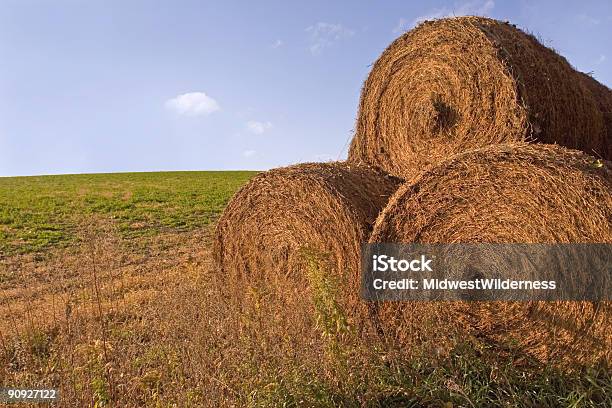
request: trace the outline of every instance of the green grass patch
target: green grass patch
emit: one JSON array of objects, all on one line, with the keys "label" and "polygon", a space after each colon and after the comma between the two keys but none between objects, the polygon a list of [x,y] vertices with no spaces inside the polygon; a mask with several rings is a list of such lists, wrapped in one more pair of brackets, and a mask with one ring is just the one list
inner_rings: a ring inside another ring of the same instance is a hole
[{"label": "green grass patch", "polygon": [[127,238],[158,233],[165,230],[184,231],[207,225],[220,213],[234,192],[251,178],[256,172],[240,171],[222,172],[169,172],[68,175],[0,178],[0,254],[24,253],[43,250],[53,246],[70,244],[76,240],[78,226],[97,216],[105,217],[116,223],[123,236]]},{"label": "green grass patch", "polygon": [[[521,369],[512,357],[494,359],[495,350],[483,349],[476,351],[472,344],[461,344],[445,359],[437,362],[423,349],[421,355],[405,360],[390,361],[377,358],[374,353],[354,347],[351,354],[338,361],[329,361],[330,356],[320,356],[317,365],[326,367],[327,375],[321,375],[317,368],[311,368],[305,363],[293,370],[278,370],[270,374],[264,386],[259,386],[253,391],[246,387],[245,405],[256,407],[399,407],[608,407],[612,406],[612,380],[610,372],[604,369],[585,369],[574,372],[565,372],[549,367]],[[362,359],[369,354],[370,358]]]}]

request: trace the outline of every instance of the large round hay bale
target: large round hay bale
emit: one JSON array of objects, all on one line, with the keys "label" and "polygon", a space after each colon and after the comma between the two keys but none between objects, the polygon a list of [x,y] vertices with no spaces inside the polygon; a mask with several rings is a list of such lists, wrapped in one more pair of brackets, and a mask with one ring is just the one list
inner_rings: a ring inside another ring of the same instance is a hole
[{"label": "large round hay bale", "polygon": [[407,178],[453,154],[496,143],[529,141],[553,143],[581,150],[595,156],[610,159],[606,138],[612,118],[601,111],[611,112],[610,89],[575,71],[563,57],[542,45],[532,36],[507,23],[480,17],[458,17],[425,22],[395,40],[376,61],[362,90],[355,136],[350,147],[349,161],[364,162],[381,168],[394,175]]},{"label": "large round hay bale", "polygon": [[[375,223],[370,242],[433,243],[612,243],[612,168],[609,162],[603,162],[581,152],[553,145],[535,144],[514,144],[490,146],[456,155],[399,188]],[[379,321],[387,335],[401,342],[428,341],[451,347],[467,333],[492,340],[494,344],[514,344],[521,352],[545,362],[564,363],[610,363],[612,355],[612,336],[610,329],[612,310],[609,302],[464,302],[407,302],[378,304]]]},{"label": "large round hay bale", "polygon": [[601,152],[601,156],[611,160],[612,156],[612,92],[608,87],[600,83],[590,76],[584,73],[580,73],[584,84],[596,98],[599,108],[601,111],[603,116],[606,129],[603,147]]},{"label": "large round hay bale", "polygon": [[366,167],[336,163],[309,163],[271,170],[257,175],[234,196],[218,222],[214,242],[214,256],[216,263],[231,284],[238,285],[237,293],[247,303],[260,302],[249,298],[254,292],[267,298],[262,301],[275,303],[272,314],[293,317],[304,308],[311,308],[314,302],[322,303],[323,314],[334,314],[329,319],[346,319],[348,324],[359,323],[356,315],[359,303],[360,263],[360,246],[368,240],[375,219],[399,184],[399,180]]}]

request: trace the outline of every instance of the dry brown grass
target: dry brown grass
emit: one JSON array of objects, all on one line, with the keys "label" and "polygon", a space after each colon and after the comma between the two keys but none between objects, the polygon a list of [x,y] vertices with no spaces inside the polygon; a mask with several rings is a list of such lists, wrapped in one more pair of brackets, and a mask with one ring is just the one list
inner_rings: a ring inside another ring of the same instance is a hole
[{"label": "dry brown grass", "polygon": [[[81,246],[55,251],[38,260],[33,256],[15,256],[2,261],[2,273],[20,274],[19,285],[5,285],[1,288],[0,303],[0,383],[18,386],[53,386],[61,389],[61,406],[106,406],[112,402],[117,406],[155,406],[161,401],[175,402],[180,406],[214,406],[213,401],[223,401],[226,390],[220,388],[211,373],[218,371],[211,357],[215,355],[205,346],[218,344],[217,334],[223,317],[229,317],[218,297],[223,295],[208,272],[210,265],[209,236],[208,230],[185,234],[166,234],[125,244],[109,224],[96,223],[86,227]],[[193,355],[204,348],[206,356]]]},{"label": "dry brown grass", "polygon": [[338,292],[324,264],[314,255],[307,273],[315,289],[308,299],[304,293],[289,291],[281,297],[292,301],[284,306],[270,301],[270,293],[252,292],[261,302],[241,303],[242,289],[212,268],[210,229],[122,241],[112,225],[97,222],[86,228],[81,245],[38,256],[18,255],[2,260],[0,272],[20,275],[20,284],[3,285],[0,290],[0,384],[14,386],[59,387],[61,394],[60,407],[108,406],[119,407],[277,407],[441,406],[448,401],[460,405],[502,405],[523,401],[518,405],[558,406],[586,400],[590,406],[612,402],[612,388],[609,373],[587,372],[572,377],[543,370],[525,358],[515,359],[491,350],[476,338],[466,338],[466,343],[444,358],[428,351],[407,350],[382,345],[377,337],[355,336],[350,326],[343,324],[342,311],[329,302]]},{"label": "dry brown grass", "polygon": [[[0,291],[0,384],[25,387],[55,387],[61,390],[60,407],[103,406],[137,407],[148,406],[188,407],[247,406],[275,406],[282,403],[285,384],[279,383],[281,376],[306,384],[329,381],[341,388],[339,369],[346,375],[346,363],[336,366],[337,356],[347,356],[348,349],[340,349],[341,328],[335,328],[339,315],[324,315],[331,311],[322,305],[321,314],[306,307],[312,300],[290,290],[281,297],[293,304],[270,303],[269,294],[252,292],[261,302],[243,304],[244,288],[217,272],[212,264],[210,230],[200,230],[193,233],[169,234],[128,242],[121,240],[111,224],[99,222],[82,227],[81,245],[48,253],[45,257],[22,255],[2,260],[2,273],[21,275],[20,284],[3,285]],[[329,286],[324,268],[312,271],[312,279],[318,280],[317,295],[320,302],[328,302],[337,288]],[[310,322],[323,317],[329,331]],[[305,351],[303,341],[313,345]]]},{"label": "dry brown grass", "polygon": [[394,175],[409,178],[428,166],[437,163],[455,153],[496,143],[527,141],[554,143],[581,150],[609,160],[609,134],[612,124],[612,91],[586,75],[576,72],[563,57],[542,45],[532,36],[507,23],[481,17],[458,17],[425,22],[397,39],[388,47],[374,65],[362,91],[355,136],[349,152],[349,160],[377,166]]}]

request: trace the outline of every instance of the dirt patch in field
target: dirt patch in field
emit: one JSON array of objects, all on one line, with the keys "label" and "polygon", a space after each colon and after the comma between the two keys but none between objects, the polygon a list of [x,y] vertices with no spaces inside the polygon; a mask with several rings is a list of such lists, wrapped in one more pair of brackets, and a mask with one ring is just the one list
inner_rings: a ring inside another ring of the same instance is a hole
[{"label": "dirt patch in field", "polygon": [[167,233],[128,242],[121,239],[112,224],[100,221],[82,228],[80,236],[81,244],[67,248],[55,249],[46,252],[12,256],[0,261],[0,276],[4,277],[0,283],[0,327],[2,332],[21,329],[31,319],[58,321],[65,313],[67,308],[73,311],[95,301],[95,286],[105,294],[104,302],[112,306],[113,302],[120,301],[125,294],[148,290],[159,286],[162,281],[170,277],[165,273],[179,266],[191,263],[198,265],[201,260],[208,257],[207,249],[211,234],[208,229],[185,233]]}]

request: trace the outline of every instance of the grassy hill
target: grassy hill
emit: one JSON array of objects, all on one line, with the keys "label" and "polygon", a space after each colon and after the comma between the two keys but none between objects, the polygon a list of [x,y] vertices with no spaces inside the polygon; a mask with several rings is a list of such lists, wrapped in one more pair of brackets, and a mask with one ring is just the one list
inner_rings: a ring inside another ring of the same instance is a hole
[{"label": "grassy hill", "polygon": [[24,253],[43,250],[56,245],[65,245],[75,241],[78,226],[87,222],[93,216],[113,219],[124,237],[155,234],[163,230],[185,231],[207,225],[220,213],[233,193],[256,173],[245,171],[228,172],[169,172],[98,174],[43,176],[0,178],[0,254]]}]

